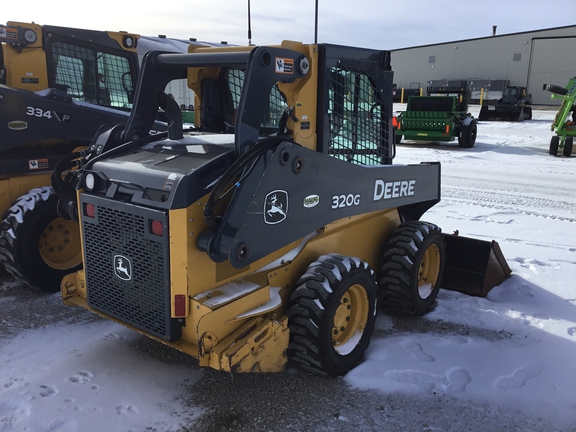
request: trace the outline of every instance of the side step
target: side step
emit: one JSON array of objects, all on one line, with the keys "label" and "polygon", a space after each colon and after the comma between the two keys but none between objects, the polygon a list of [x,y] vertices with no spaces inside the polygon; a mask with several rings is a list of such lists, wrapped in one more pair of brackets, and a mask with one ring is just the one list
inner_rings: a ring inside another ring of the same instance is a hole
[{"label": "side step", "polygon": [[455,235],[443,234],[446,249],[446,259],[442,287],[446,289],[458,291],[473,296],[485,297],[492,288],[500,284],[511,274],[511,270],[507,263],[499,246],[496,241],[486,241]]}]

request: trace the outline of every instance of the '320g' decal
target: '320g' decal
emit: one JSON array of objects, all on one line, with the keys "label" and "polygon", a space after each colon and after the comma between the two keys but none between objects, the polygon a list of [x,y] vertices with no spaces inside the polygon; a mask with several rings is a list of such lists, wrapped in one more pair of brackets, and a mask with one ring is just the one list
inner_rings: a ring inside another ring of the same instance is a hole
[{"label": "'320g' decal", "polygon": [[360,204],[360,194],[348,194],[346,195],[336,195],[332,197],[332,209],[343,208],[347,207],[356,206]]}]

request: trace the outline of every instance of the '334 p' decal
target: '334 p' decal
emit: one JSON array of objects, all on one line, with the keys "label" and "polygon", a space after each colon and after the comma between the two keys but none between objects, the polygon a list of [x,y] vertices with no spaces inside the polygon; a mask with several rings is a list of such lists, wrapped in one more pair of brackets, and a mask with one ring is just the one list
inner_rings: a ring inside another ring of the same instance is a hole
[{"label": "'334 p' decal", "polygon": [[39,118],[54,119],[61,122],[70,122],[71,120],[70,115],[66,114],[57,113],[56,111],[48,110],[44,110],[40,108],[29,106],[27,106],[26,111],[26,115],[35,117]]}]

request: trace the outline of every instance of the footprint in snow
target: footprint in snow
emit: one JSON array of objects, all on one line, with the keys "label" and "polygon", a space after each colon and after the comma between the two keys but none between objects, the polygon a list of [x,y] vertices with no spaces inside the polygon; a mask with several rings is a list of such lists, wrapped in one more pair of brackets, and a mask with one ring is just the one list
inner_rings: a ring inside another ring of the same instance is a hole
[{"label": "footprint in snow", "polygon": [[116,407],[117,413],[122,416],[126,416],[138,413],[139,411],[135,406],[127,405],[123,404]]},{"label": "footprint in snow", "polygon": [[568,335],[573,336],[576,334],[576,326],[571,326],[573,327],[569,327],[567,330]]},{"label": "footprint in snow", "polygon": [[420,344],[412,340],[408,340],[403,342],[402,343],[402,347],[410,352],[416,358],[421,361],[428,362],[434,362],[435,358],[431,355],[425,352]]},{"label": "footprint in snow", "polygon": [[20,400],[12,399],[0,401],[0,425],[6,426],[10,429],[14,424],[30,416],[31,412],[31,406],[27,402]]},{"label": "footprint in snow", "polygon": [[9,378],[8,381],[3,384],[4,389],[5,388],[9,388],[20,383],[24,381],[24,379],[22,378]]},{"label": "footprint in snow", "polygon": [[434,375],[422,371],[412,370],[392,370],[385,373],[386,377],[401,383],[411,384],[428,393],[436,392],[457,393],[463,393],[468,385],[472,380],[467,370],[462,368],[453,368],[447,371],[445,375]]},{"label": "footprint in snow", "polygon": [[447,376],[449,383],[446,389],[447,393],[462,393],[465,391],[466,387],[472,380],[467,370],[462,368],[454,368],[447,372]]},{"label": "footprint in snow", "polygon": [[94,375],[91,373],[87,371],[80,371],[78,374],[74,375],[69,378],[71,382],[78,383],[86,383],[91,381],[91,379]]},{"label": "footprint in snow", "polygon": [[52,386],[45,385],[41,385],[42,390],[39,393],[41,397],[53,397],[58,391],[56,387]]},{"label": "footprint in snow", "polygon": [[526,369],[518,369],[509,375],[500,377],[495,381],[494,386],[496,388],[503,391],[516,390],[525,386],[528,381],[532,378],[538,375],[538,372],[530,371]]}]

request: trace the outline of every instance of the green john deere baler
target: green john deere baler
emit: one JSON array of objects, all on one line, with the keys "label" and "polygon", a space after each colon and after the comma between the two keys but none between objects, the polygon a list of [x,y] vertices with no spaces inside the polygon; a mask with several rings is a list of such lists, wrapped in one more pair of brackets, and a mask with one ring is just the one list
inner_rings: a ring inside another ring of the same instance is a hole
[{"label": "green john deere baler", "polygon": [[415,141],[446,142],[454,141],[457,137],[459,146],[463,148],[473,147],[476,139],[477,131],[477,122],[468,111],[468,92],[465,80],[461,86],[453,86],[441,87],[433,86],[427,88],[427,96],[411,96],[408,100],[406,111],[399,114],[397,118],[396,143],[400,143],[402,139]]}]

